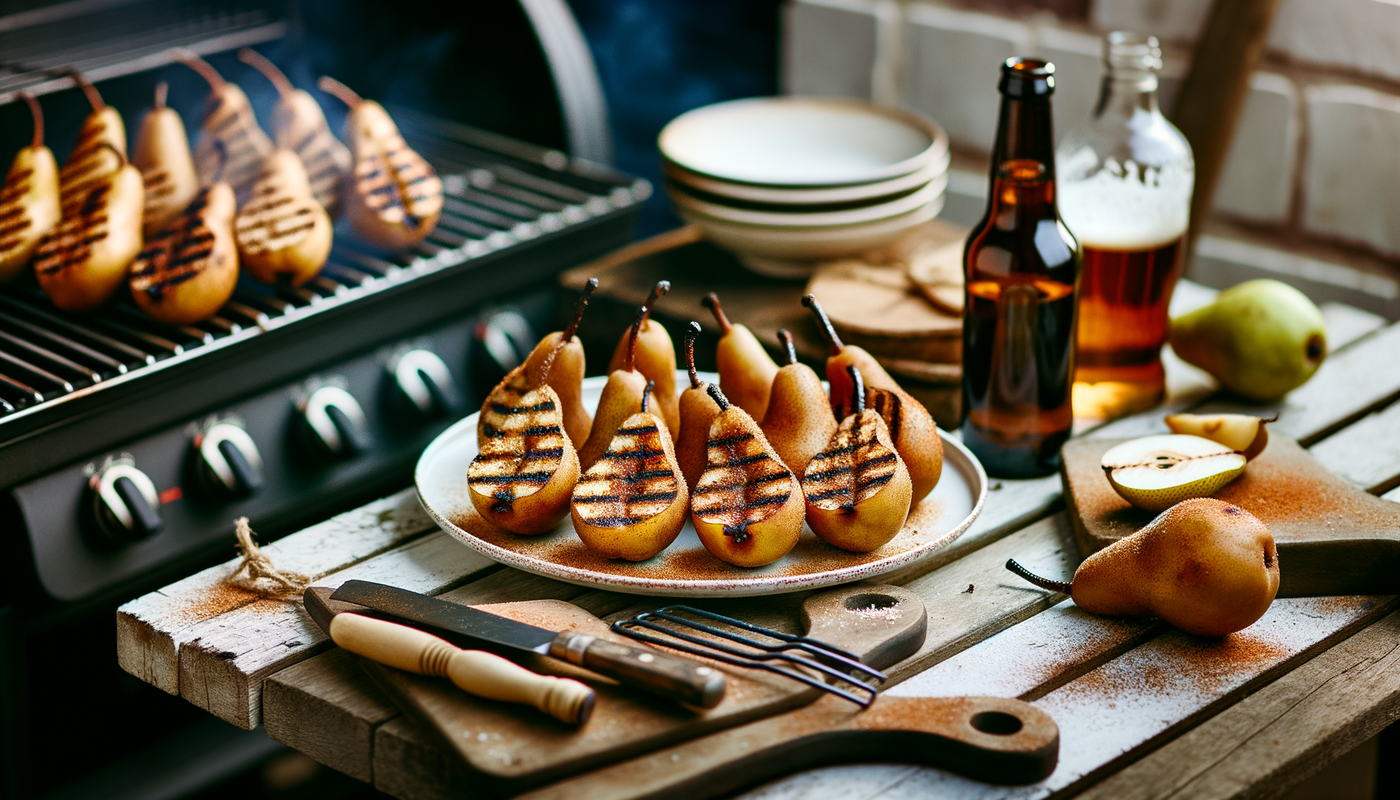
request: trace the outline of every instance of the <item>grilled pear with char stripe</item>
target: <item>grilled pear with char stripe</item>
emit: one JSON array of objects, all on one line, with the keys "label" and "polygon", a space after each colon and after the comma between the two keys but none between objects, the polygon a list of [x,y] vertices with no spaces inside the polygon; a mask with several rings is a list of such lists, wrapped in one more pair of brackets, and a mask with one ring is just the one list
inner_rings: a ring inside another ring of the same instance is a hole
[{"label": "grilled pear with char stripe", "polygon": [[854,552],[869,552],[887,543],[901,530],[911,508],[912,484],[908,471],[896,450],[881,415],[864,407],[865,388],[859,370],[853,366],[848,369],[852,388],[852,413],[844,418],[824,449],[812,458],[803,475],[802,486],[806,501],[806,521],[815,533],[829,544]]},{"label": "grilled pear with char stripe", "polygon": [[592,467],[602,456],[610,444],[614,435],[627,419],[641,410],[642,397],[648,383],[646,378],[634,368],[635,346],[641,321],[645,310],[645,305],[638,312],[636,319],[629,329],[627,357],[619,369],[611,371],[600,397],[588,438],[578,452],[581,468],[586,471]]},{"label": "grilled pear with char stripe", "polygon": [[34,122],[32,142],[16,154],[0,192],[0,284],[11,282],[20,276],[30,264],[34,252],[43,236],[53,229],[60,219],[58,166],[53,154],[43,143],[44,133],[42,112],[37,101],[28,93],[19,93],[29,106]]},{"label": "grilled pear with char stripe", "polygon": [[214,315],[232,296],[239,272],[238,256],[232,231],[235,203],[233,191],[227,183],[219,182],[200,191],[188,208],[153,236],[131,267],[129,283],[134,301],[146,314],[159,321],[174,324],[190,324]]},{"label": "grilled pear with char stripe", "polygon": [[493,391],[482,408],[478,454],[467,470],[470,499],[479,513],[495,526],[517,534],[532,535],[551,531],[569,511],[571,493],[580,474],[576,452],[562,430],[558,395],[547,385],[528,386],[523,371]]},{"label": "grilled pear with char stripe", "polygon": [[[674,438],[679,432],[679,413],[675,379],[677,365],[674,345],[666,329],[660,324],[650,319],[651,312],[659,298],[671,289],[669,281],[659,281],[644,304],[643,319],[638,333],[634,360],[636,369],[645,378],[655,384],[652,401]],[[619,339],[609,364],[609,373],[620,368],[627,357],[628,335]]]},{"label": "grilled pear with char stripe", "polygon": [[144,202],[143,182],[139,171],[105,143],[102,148],[119,166],[113,173],[99,181],[85,183],[86,194],[82,203],[72,206],[57,226],[41,240],[34,254],[35,274],[40,287],[58,308],[68,311],[90,310],[104,303],[124,282],[130,265],[142,249],[142,210]]},{"label": "grilled pear with char stripe", "polygon": [[199,73],[210,84],[210,93],[206,102],[205,116],[196,140],[193,156],[202,184],[207,186],[224,179],[231,185],[240,204],[246,201],[253,184],[258,179],[263,161],[275,150],[271,140],[259,125],[248,97],[237,85],[227,82],[214,68],[191,51],[178,48],[172,51],[174,58]]},{"label": "grilled pear with char stripe", "polygon": [[151,237],[188,208],[200,190],[200,183],[189,147],[186,129],[178,112],[166,106],[167,84],[161,81],[156,87],[154,108],[143,118],[131,160],[142,174],[145,198],[143,232],[146,237]]},{"label": "grilled pear with char stripe", "polygon": [[708,392],[709,383],[699,380],[694,359],[695,340],[702,333],[699,322],[691,321],[685,335],[686,356],[690,385],[680,396],[679,407],[680,428],[676,438],[677,459],[688,487],[692,492],[704,471],[707,462],[709,431],[715,419],[720,413],[720,408]]},{"label": "grilled pear with char stripe", "polygon": [[913,487],[912,501],[916,506],[933,490],[941,476],[943,461],[942,445],[935,421],[925,407],[901,388],[868,351],[856,346],[843,344],[816,298],[810,294],[803,297],[803,304],[814,311],[819,328],[830,344],[830,354],[825,365],[833,408],[837,417],[843,418],[850,414],[851,381],[847,367],[855,366],[864,377],[866,405],[885,420],[891,438],[910,475]]},{"label": "grilled pear with char stripe", "polygon": [[63,219],[75,217],[88,202],[92,190],[109,184],[118,171],[126,164],[126,137],[122,119],[117,110],[105,104],[97,90],[78,73],[73,73],[72,78],[83,91],[93,110],[84,120],[77,142],[60,171],[60,201]]},{"label": "grilled pear with char stripe", "polygon": [[703,302],[712,312],[723,332],[716,349],[716,360],[721,388],[732,401],[756,420],[762,420],[766,414],[773,382],[778,372],[778,366],[747,327],[741,324],[732,324],[723,311],[717,295],[711,292]]},{"label": "grilled pear with char stripe", "polygon": [[653,385],[649,384],[644,394],[642,410],[626,419],[617,431],[604,455],[580,478],[572,493],[571,516],[575,530],[588,549],[606,557],[640,562],[657,555],[673,542],[682,528],[689,512],[689,494],[675,457],[671,438],[662,419],[649,411],[647,400]]},{"label": "grilled pear with char stripe", "polygon": [[274,64],[256,51],[246,48],[238,52],[239,59],[255,68],[272,82],[279,96],[272,115],[273,136],[277,147],[292,149],[303,164],[313,196],[332,218],[339,213],[343,182],[350,169],[351,157],[349,149],[332,134],[322,109],[310,93],[296,88]]},{"label": "grilled pear with char stripe", "polygon": [[823,449],[837,429],[837,422],[826,399],[825,389],[815,371],[798,361],[792,336],[788,329],[780,329],[778,335],[788,354],[788,364],[780,368],[773,382],[767,413],[761,423],[761,427],[773,448],[796,475],[801,475],[814,455]]},{"label": "grilled pear with char stripe", "polygon": [[235,223],[238,252],[244,268],[250,275],[266,283],[299,286],[314,277],[326,263],[332,246],[332,225],[329,215],[313,197],[302,162],[292,150],[279,148],[264,161],[257,181],[253,184],[248,201],[239,210]]},{"label": "grilled pear with char stripe", "polygon": [[365,100],[334,79],[322,77],[319,84],[322,89],[337,96],[350,107],[343,134],[352,155],[351,173],[343,192],[342,208],[352,230],[370,244],[388,250],[403,250],[419,243],[436,227],[443,203],[443,185],[431,166],[407,144],[387,112],[376,102]]},{"label": "grilled pear with char stripe", "polygon": [[781,461],[754,420],[738,406],[730,404],[716,385],[707,389],[721,411],[709,430],[707,465],[691,496],[692,520],[701,543],[716,557],[735,566],[755,567],[773,563],[791,551],[801,535],[804,518],[804,500],[799,482]]},{"label": "grilled pear with char stripe", "polygon": [[560,397],[564,429],[572,444],[578,449],[587,441],[592,423],[592,415],[582,402],[582,384],[586,367],[585,354],[581,343],[575,334],[591,295],[598,285],[597,278],[589,278],[577,303],[574,317],[565,330],[546,334],[518,369],[538,375],[548,359],[553,359],[546,382]]}]

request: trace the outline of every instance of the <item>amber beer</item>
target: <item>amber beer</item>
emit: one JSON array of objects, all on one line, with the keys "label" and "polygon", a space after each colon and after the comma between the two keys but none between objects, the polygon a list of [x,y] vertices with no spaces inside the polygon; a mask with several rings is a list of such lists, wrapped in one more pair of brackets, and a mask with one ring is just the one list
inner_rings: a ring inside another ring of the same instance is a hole
[{"label": "amber beer", "polygon": [[986,215],[969,236],[964,257],[966,289],[963,360],[963,442],[976,454],[990,474],[1002,477],[1031,477],[1051,473],[1058,467],[1060,446],[1067,440],[1072,426],[1071,383],[1074,372],[1076,297],[1080,267],[1080,246],[1058,217],[1050,100],[1054,84],[1052,63],[1012,58],[1003,65],[999,88],[1003,96],[991,176],[991,186]]}]

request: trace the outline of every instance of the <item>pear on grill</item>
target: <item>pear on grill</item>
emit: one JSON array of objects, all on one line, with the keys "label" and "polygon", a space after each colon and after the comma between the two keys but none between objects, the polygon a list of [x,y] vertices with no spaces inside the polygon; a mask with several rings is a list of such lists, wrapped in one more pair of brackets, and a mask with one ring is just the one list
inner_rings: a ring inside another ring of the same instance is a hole
[{"label": "pear on grill", "polygon": [[901,530],[911,508],[912,486],[911,477],[891,438],[882,416],[865,406],[865,388],[860,371],[854,365],[847,367],[851,385],[851,413],[843,419],[823,450],[811,458],[802,477],[802,487],[806,502],[806,519],[813,531],[829,544],[855,552],[868,552],[885,544]]},{"label": "pear on grill", "polygon": [[321,77],[320,89],[336,96],[349,106],[344,135],[352,156],[352,169],[342,195],[342,208],[352,230],[370,244],[388,250],[403,250],[419,243],[436,227],[443,203],[443,185],[431,166],[407,145],[389,114],[376,102],[363,99],[349,88],[329,77]]},{"label": "pear on grill", "polygon": [[250,275],[266,283],[282,283],[299,286],[314,277],[326,263],[332,246],[332,224],[328,214],[312,195],[303,163],[291,149],[279,148],[264,161],[258,178],[250,190],[249,197],[239,211],[235,223],[238,252],[244,268]]},{"label": "pear on grill", "polygon": [[589,549],[603,556],[631,561],[641,561],[657,555],[673,542],[684,525],[689,508],[688,491],[676,460],[671,438],[662,419],[650,411],[648,401],[655,384],[648,382],[642,396],[641,411],[627,418],[617,430],[604,454],[579,480],[572,493],[571,516],[575,531]]},{"label": "pear on grill", "polygon": [[799,483],[768,443],[757,423],[743,409],[729,403],[718,386],[710,385],[707,390],[721,411],[709,430],[707,464],[691,495],[692,519],[701,543],[715,556],[728,563],[743,567],[757,567],[777,561],[794,548],[801,534],[804,518],[804,499]]},{"label": "pear on grill", "polygon": [[43,116],[37,100],[27,93],[19,93],[29,106],[33,119],[33,133],[31,144],[16,154],[0,192],[0,283],[7,283],[19,277],[29,265],[34,252],[40,241],[60,220],[58,166],[52,153],[44,144]]},{"label": "pear on grill", "polygon": [[332,218],[339,213],[343,182],[350,169],[351,157],[348,148],[332,134],[322,109],[309,92],[295,88],[282,72],[269,60],[252,49],[245,48],[237,54],[240,60],[258,70],[273,84],[280,96],[271,116],[275,143],[278,147],[292,149],[303,163],[313,196]]},{"label": "pear on grill", "polygon": [[[569,511],[571,494],[580,474],[578,456],[563,429],[560,399],[547,382],[554,358],[546,358],[537,368],[513,370],[488,396],[481,409],[478,428],[478,455],[472,460],[467,475],[470,499],[479,513],[498,527],[517,534],[538,534],[552,530]],[[553,351],[556,358],[563,342]]]},{"label": "pear on grill", "polygon": [[143,180],[139,171],[126,161],[124,132],[118,112],[105,105],[94,87],[75,75],[94,110],[85,121],[77,144],[60,172],[61,221],[41,240],[34,253],[34,268],[38,284],[59,309],[71,311],[88,310],[103,304],[124,281],[129,266],[142,249]]},{"label": "pear on grill", "polygon": [[240,203],[245,202],[253,183],[260,173],[262,163],[275,149],[271,140],[259,125],[248,97],[237,85],[228,82],[210,65],[191,51],[178,48],[172,51],[174,58],[199,73],[210,84],[210,93],[206,103],[205,116],[197,137],[193,155],[201,181],[206,186],[221,180],[228,181]]},{"label": "pear on grill", "polygon": [[213,316],[231,298],[239,272],[238,257],[232,230],[235,207],[234,193],[227,183],[221,181],[201,190],[183,213],[171,220],[152,237],[131,267],[129,283],[134,301],[149,316],[166,323],[188,324]]},{"label": "pear on grill", "polygon": [[162,82],[156,86],[154,107],[143,119],[131,160],[140,171],[143,179],[145,200],[143,232],[146,237],[152,236],[189,207],[200,189],[200,183],[188,144],[186,129],[178,112],[166,106],[167,84]]}]

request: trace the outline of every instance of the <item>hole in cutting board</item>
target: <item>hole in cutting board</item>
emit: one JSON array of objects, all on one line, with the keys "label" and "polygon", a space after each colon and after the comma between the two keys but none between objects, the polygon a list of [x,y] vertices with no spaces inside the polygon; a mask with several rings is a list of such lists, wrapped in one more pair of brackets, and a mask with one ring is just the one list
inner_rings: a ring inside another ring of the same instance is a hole
[{"label": "hole in cutting board", "polygon": [[864,593],[845,598],[844,607],[850,611],[862,611],[881,610],[897,606],[901,601],[897,598],[882,594],[870,593]]},{"label": "hole in cutting board", "polygon": [[1021,720],[1012,714],[996,711],[988,711],[976,714],[971,718],[970,723],[975,730],[994,735],[1010,735],[1020,731],[1023,726]]}]

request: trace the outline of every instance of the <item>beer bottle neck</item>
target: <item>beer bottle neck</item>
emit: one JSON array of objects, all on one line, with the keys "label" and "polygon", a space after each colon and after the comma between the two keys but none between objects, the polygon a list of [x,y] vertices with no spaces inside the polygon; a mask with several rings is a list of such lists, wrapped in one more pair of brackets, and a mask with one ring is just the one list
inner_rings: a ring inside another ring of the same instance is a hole
[{"label": "beer bottle neck", "polygon": [[1040,180],[1054,182],[1054,150],[1049,97],[1021,98],[1003,96],[996,141],[991,167],[991,178],[994,183],[1005,175],[1009,162],[1017,162],[1024,167],[1026,162],[1035,162],[1041,165]]}]

